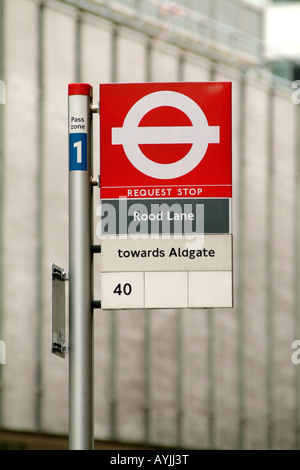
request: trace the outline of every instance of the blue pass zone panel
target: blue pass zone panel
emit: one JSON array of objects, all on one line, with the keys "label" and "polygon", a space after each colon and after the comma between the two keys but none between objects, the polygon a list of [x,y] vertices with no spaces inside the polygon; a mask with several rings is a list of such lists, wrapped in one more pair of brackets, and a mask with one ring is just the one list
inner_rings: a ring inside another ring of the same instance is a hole
[{"label": "blue pass zone panel", "polygon": [[87,169],[87,133],[69,133],[69,171],[79,170],[86,171]]}]

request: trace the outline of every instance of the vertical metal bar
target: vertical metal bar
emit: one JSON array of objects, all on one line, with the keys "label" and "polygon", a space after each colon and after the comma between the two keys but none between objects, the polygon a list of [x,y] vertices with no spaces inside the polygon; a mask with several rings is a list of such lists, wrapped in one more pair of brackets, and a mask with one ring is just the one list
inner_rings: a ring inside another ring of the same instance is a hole
[{"label": "vertical metal bar", "polygon": [[[300,301],[299,285],[300,271],[300,254],[299,250],[300,232],[300,109],[299,105],[295,105],[295,173],[294,216],[294,324],[295,338],[300,338],[300,331],[299,312],[298,312]],[[295,424],[295,441],[294,445],[295,449],[299,449],[300,445],[300,369],[296,367],[294,368],[295,374],[295,407],[296,411]]]},{"label": "vertical metal bar", "polygon": [[267,148],[268,162],[267,169],[268,173],[267,178],[267,222],[266,226],[268,231],[266,253],[267,286],[266,307],[266,328],[267,350],[267,375],[266,379],[267,417],[267,441],[268,449],[272,450],[273,444],[273,367],[274,369],[273,358],[274,354],[273,311],[274,304],[273,299],[273,242],[273,215],[274,211],[273,206],[273,179],[274,155],[273,134],[274,92],[272,86],[269,91],[268,99],[267,120],[268,124],[267,133]]},{"label": "vertical metal bar", "polygon": [[[176,310],[176,339],[177,361],[177,427],[177,446],[180,448],[182,445],[182,437],[183,415],[184,411],[183,402],[183,361],[183,338],[182,317],[183,313],[181,309]],[[181,50],[178,55],[177,64],[177,81],[183,81],[184,73],[184,56]]]},{"label": "vertical metal bar", "polygon": [[77,11],[77,15],[75,29],[75,48],[76,52],[75,57],[75,81],[80,83],[81,79],[81,63],[82,49],[81,45],[82,43],[81,38],[82,34],[82,13],[80,9],[78,7]]},{"label": "vertical metal bar", "polygon": [[[4,250],[3,243],[4,216],[3,218],[4,185],[4,103],[0,103],[0,340],[5,340],[2,336],[3,328],[3,315],[4,311],[3,300],[3,287],[4,273],[3,256]],[[5,84],[4,61],[4,26],[5,22],[4,17],[4,0],[0,0],[0,78]],[[0,365],[0,427],[2,424],[2,406],[3,402],[2,397],[2,368]]]},{"label": "vertical metal bar", "polygon": [[118,30],[117,26],[114,26],[112,31],[111,40],[111,82],[113,83],[117,81],[117,77],[118,53]]},{"label": "vertical metal bar", "polygon": [[182,312],[179,308],[176,313],[176,327],[177,335],[176,333],[177,353],[177,446],[180,448],[182,445],[182,432],[183,410],[183,344],[182,337],[183,333],[182,328]]},{"label": "vertical metal bar", "polygon": [[185,61],[184,55],[183,51],[180,51],[178,59],[178,72],[177,70],[178,77],[178,81],[184,81],[184,73],[185,67],[184,69]]},{"label": "vertical metal bar", "polygon": [[[208,379],[208,438],[209,448],[211,449],[215,447],[215,382],[215,375],[214,344],[215,344],[214,337],[215,328],[214,317],[214,309],[207,309],[206,313],[207,317],[207,328],[208,332],[207,349],[207,357]],[[216,71],[215,62],[210,62],[209,81],[215,81]]]},{"label": "vertical metal bar", "polygon": [[[117,311],[112,310],[110,314],[110,334],[111,332],[110,341],[110,356],[111,360],[110,377],[110,427],[111,439],[114,440],[116,439],[117,429],[117,382],[116,378],[117,368]],[[118,51],[118,29],[117,25],[114,25],[111,34],[111,71],[110,69],[111,81],[112,83],[117,81],[117,67],[118,59],[117,55]]]},{"label": "vertical metal bar", "polygon": [[93,449],[94,432],[93,427],[93,350],[92,267],[92,188],[91,182],[92,160],[91,125],[92,114],[90,108],[92,97],[92,87],[87,84],[69,84],[69,446],[71,450],[88,450]]},{"label": "vertical metal bar", "polygon": [[145,443],[149,445],[150,437],[150,420],[151,398],[151,384],[150,367],[151,359],[150,361],[151,356],[150,339],[151,332],[150,327],[150,314],[149,310],[145,309],[144,312],[144,319],[145,323],[144,330],[144,361],[145,367],[144,365],[145,381],[145,395],[144,418],[144,422],[145,430],[144,435]]},{"label": "vertical metal bar", "polygon": [[147,82],[151,82],[152,80],[152,48],[152,42],[151,38],[147,38],[147,41],[145,49],[145,81]]},{"label": "vertical metal bar", "polygon": [[208,349],[207,353],[208,381],[208,438],[209,448],[212,449],[215,447],[215,414],[214,410],[215,406],[215,391],[214,368],[214,342],[215,344],[214,335],[214,310],[208,309],[207,313],[208,331]]},{"label": "vertical metal bar", "polygon": [[[144,346],[144,360],[145,368],[144,366],[145,382],[145,394],[144,417],[144,435],[145,443],[149,445],[150,439],[150,422],[151,400],[151,340],[150,342],[151,334],[151,318],[149,310],[145,309],[144,312],[144,339],[145,337]],[[145,48],[145,81],[149,83],[152,79],[152,63],[151,59],[152,55],[152,43],[150,38],[147,38],[147,42]]]},{"label": "vertical metal bar", "polygon": [[117,388],[116,381],[117,359],[117,311],[112,310],[110,315],[111,323],[110,355],[111,360],[110,377],[110,426],[111,438],[113,441],[116,439],[117,425],[116,421],[117,417],[116,413],[117,401]]},{"label": "vertical metal bar", "polygon": [[244,216],[245,208],[245,101],[246,97],[245,88],[246,86],[244,72],[240,78],[239,95],[239,143],[238,182],[238,195],[237,200],[238,222],[237,252],[236,257],[238,265],[238,275],[236,276],[237,290],[236,300],[238,315],[238,355],[237,359],[238,369],[238,400],[239,412],[238,435],[238,448],[243,450],[245,438],[245,426],[246,422],[245,411],[245,361],[244,357],[245,339],[245,322],[244,299],[244,270],[245,238],[245,220]]},{"label": "vertical metal bar", "polygon": [[37,126],[37,144],[38,150],[37,173],[37,214],[36,219],[37,241],[36,270],[37,278],[36,301],[36,313],[37,317],[36,338],[36,356],[37,360],[36,369],[36,408],[35,412],[36,418],[36,430],[40,433],[42,425],[42,358],[42,337],[43,297],[42,293],[43,265],[43,182],[44,138],[44,46],[44,2],[41,0],[38,6],[37,44],[38,50],[38,104],[37,111],[38,115]]}]

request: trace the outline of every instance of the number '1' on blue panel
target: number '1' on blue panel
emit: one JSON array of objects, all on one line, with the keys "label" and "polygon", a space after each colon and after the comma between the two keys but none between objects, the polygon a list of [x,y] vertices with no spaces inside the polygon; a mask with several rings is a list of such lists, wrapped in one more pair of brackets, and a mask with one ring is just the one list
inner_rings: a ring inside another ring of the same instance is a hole
[{"label": "number '1' on blue panel", "polygon": [[87,171],[87,133],[69,133],[69,170],[72,171],[76,170],[80,170]]}]

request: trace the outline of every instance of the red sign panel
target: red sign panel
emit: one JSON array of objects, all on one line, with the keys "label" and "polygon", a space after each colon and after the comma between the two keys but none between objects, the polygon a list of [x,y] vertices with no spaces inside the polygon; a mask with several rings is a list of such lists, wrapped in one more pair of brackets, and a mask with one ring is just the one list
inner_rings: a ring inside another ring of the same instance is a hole
[{"label": "red sign panel", "polygon": [[175,83],[111,84],[100,85],[100,186],[102,199],[112,199],[121,197],[132,198],[168,198],[197,197],[230,198],[232,194],[231,119],[231,82],[208,82],[190,83]]}]

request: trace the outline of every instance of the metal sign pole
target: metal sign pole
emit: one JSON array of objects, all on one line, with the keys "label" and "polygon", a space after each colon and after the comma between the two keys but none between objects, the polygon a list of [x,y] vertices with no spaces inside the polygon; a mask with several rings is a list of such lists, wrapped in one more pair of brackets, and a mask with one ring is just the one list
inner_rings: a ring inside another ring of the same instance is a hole
[{"label": "metal sign pole", "polygon": [[69,84],[68,92],[69,98],[69,222],[69,446],[70,450],[88,450],[93,449],[94,443],[93,418],[93,320],[92,297],[92,195],[91,174],[92,170],[91,113],[92,89],[91,85],[80,83]]}]

